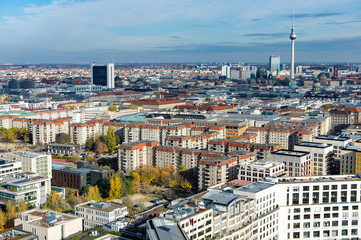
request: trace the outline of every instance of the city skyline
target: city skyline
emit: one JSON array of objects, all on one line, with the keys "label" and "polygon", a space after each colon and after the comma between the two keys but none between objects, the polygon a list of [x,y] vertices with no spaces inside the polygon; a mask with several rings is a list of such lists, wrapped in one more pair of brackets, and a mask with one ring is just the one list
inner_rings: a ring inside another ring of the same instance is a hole
[{"label": "city skyline", "polygon": [[[110,0],[80,1],[48,1],[44,0],[34,1],[29,6],[28,1],[21,0],[17,1],[2,1],[0,13],[0,30],[3,34],[0,40],[0,63],[64,63],[107,62],[114,61],[118,63],[201,62],[259,62],[267,63],[270,54],[280,55],[282,62],[289,63],[290,57],[289,30],[291,26],[292,4],[288,1],[279,1],[275,2],[263,1],[230,1],[226,3],[219,1],[201,1],[190,0],[179,2],[169,2],[161,0],[151,1],[136,0],[131,2]],[[355,0],[341,1],[318,1],[317,3],[307,0],[302,2],[294,1],[297,35],[295,62],[360,62],[360,44],[358,29],[361,25],[360,13],[361,3]]]}]

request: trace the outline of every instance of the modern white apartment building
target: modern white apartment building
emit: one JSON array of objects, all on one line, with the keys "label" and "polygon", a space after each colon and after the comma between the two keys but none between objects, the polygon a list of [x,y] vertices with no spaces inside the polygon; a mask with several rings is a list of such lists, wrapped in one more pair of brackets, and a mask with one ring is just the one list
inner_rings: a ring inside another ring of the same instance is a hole
[{"label": "modern white apartment building", "polygon": [[334,160],[333,146],[330,144],[318,142],[302,142],[294,146],[294,150],[301,151],[310,152],[310,153],[312,157],[312,162],[311,175],[321,176],[331,174],[332,170],[332,167]]},{"label": "modern white apartment building", "polygon": [[283,149],[271,153],[270,160],[270,162],[274,162],[283,163],[285,164],[285,168],[288,172],[289,176],[307,176],[311,174],[311,162],[312,158],[310,153],[309,152],[299,151],[283,150]]},{"label": "modern white apartment building", "polygon": [[319,136],[314,139],[315,142],[317,142],[330,144],[334,147],[333,148],[335,154],[335,158],[340,159],[340,157],[341,149],[349,145],[352,141],[352,139],[351,138],[336,136]]},{"label": "modern white apartment building", "polygon": [[347,175],[345,176],[339,175],[337,176],[309,177],[283,178],[279,178],[276,187],[277,201],[279,205],[279,239],[316,239],[320,240],[337,239],[349,239],[354,240],[358,239],[361,234],[360,214],[361,204],[361,175]]},{"label": "modern white apartment building", "polygon": [[74,215],[57,212],[49,210],[41,210],[35,209],[20,213],[19,214],[19,218],[15,219],[14,226],[22,230],[27,231],[37,236],[39,240],[61,240],[78,233],[84,230],[83,229],[82,218]]},{"label": "modern white apartment building", "polygon": [[233,190],[233,193],[239,195],[246,196],[251,199],[254,199],[256,203],[255,216],[258,219],[252,223],[257,223],[258,233],[256,239],[264,239],[268,240],[277,239],[281,239],[283,238],[278,238],[279,234],[279,228],[280,220],[279,222],[278,203],[278,199],[277,190],[274,183],[270,182],[254,182]]},{"label": "modern white apartment building", "polygon": [[5,205],[8,200],[17,201],[21,200],[32,204],[37,207],[40,207],[40,205],[45,203],[50,193],[51,185],[50,178],[42,177],[35,173],[29,172],[20,172],[22,173],[13,174],[5,176],[1,185],[0,192],[0,204]]},{"label": "modern white apartment building", "polygon": [[4,159],[0,159],[0,182],[2,182],[5,176],[11,175],[13,174],[20,173],[22,170],[22,165],[21,161],[15,160]]},{"label": "modern white apartment building", "polygon": [[18,160],[21,161],[22,169],[24,171],[30,172],[34,172],[44,177],[51,178],[52,176],[51,155],[40,154],[31,152],[9,152],[7,153],[2,153],[0,156],[4,159],[14,160]]},{"label": "modern white apartment building", "polygon": [[104,225],[117,220],[119,218],[123,218],[128,214],[127,207],[117,203],[112,202],[94,201],[90,201],[77,205],[75,208],[75,215],[84,219],[84,230],[92,229],[93,228]]},{"label": "modern white apartment building", "polygon": [[255,161],[251,161],[240,163],[239,173],[238,175],[238,179],[243,180],[255,182],[266,177],[271,176],[280,177],[278,176],[283,176],[287,175],[287,171],[285,169],[285,165],[284,163],[272,162],[268,162],[260,160],[253,160]]}]

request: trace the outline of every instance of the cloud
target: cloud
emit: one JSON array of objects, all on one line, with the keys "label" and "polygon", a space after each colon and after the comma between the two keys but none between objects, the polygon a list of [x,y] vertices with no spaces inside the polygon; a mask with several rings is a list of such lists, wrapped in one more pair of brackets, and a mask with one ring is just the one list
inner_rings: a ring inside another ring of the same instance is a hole
[{"label": "cloud", "polygon": [[360,23],[361,21],[361,20],[353,20],[349,21],[337,22],[330,22],[324,23],[327,25],[341,25],[355,23]]},{"label": "cloud", "polygon": [[286,33],[248,33],[250,34],[245,34],[242,36],[251,37],[256,37],[273,38],[279,38],[277,37],[281,38],[286,37],[290,34]]},{"label": "cloud", "polygon": [[[295,18],[320,18],[334,16],[342,15],[342,13],[336,12],[331,13],[325,12],[323,13],[317,13],[313,14],[309,13],[297,14],[295,14]],[[292,15],[289,15],[290,18],[292,18]]]}]

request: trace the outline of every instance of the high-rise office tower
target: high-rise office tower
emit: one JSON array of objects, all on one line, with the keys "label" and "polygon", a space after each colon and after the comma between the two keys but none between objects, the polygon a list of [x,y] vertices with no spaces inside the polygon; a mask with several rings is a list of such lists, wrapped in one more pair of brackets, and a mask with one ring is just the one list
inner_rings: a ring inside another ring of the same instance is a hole
[{"label": "high-rise office tower", "polygon": [[278,73],[280,70],[280,56],[275,56],[271,55],[269,61],[270,72],[272,73],[277,71]]},{"label": "high-rise office tower", "polygon": [[110,63],[106,64],[92,64],[91,67],[91,80],[92,84],[97,85],[105,86],[109,88],[114,88],[115,84],[114,83],[114,63]]},{"label": "high-rise office tower", "polygon": [[293,16],[292,27],[290,36],[291,44],[291,69],[290,73],[291,77],[290,75],[291,80],[294,80],[294,69],[295,71],[294,62],[294,43],[296,38],[294,22],[294,8],[293,10]]},{"label": "high-rise office tower", "polygon": [[231,76],[231,67],[226,65],[224,65],[223,67],[222,65],[222,70],[221,74],[222,76],[226,76],[228,78],[232,77]]}]

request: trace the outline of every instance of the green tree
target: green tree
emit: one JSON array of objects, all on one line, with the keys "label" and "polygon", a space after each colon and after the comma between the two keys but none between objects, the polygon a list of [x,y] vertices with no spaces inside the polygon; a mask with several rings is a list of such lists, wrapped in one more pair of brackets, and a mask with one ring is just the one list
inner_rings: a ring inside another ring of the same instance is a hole
[{"label": "green tree", "polygon": [[106,143],[108,147],[109,153],[112,153],[115,149],[116,144],[116,140],[113,126],[109,126],[107,134]]},{"label": "green tree", "polygon": [[110,106],[108,107],[108,111],[117,111],[118,109],[119,108],[115,105]]},{"label": "green tree", "polygon": [[95,147],[95,143],[93,138],[89,138],[86,142],[86,150],[89,151],[93,150]]},{"label": "green tree", "polygon": [[110,200],[115,199],[116,199],[120,198],[121,194],[121,192],[122,188],[120,179],[117,175],[116,177],[111,178],[110,183],[109,198]]},{"label": "green tree", "polygon": [[88,183],[87,185],[86,185],[83,187],[81,193],[82,191],[82,194],[86,196],[88,194],[90,186]]},{"label": "green tree", "polygon": [[101,198],[98,186],[90,186],[89,189],[89,193],[88,191],[87,198],[90,200],[101,200]]}]

